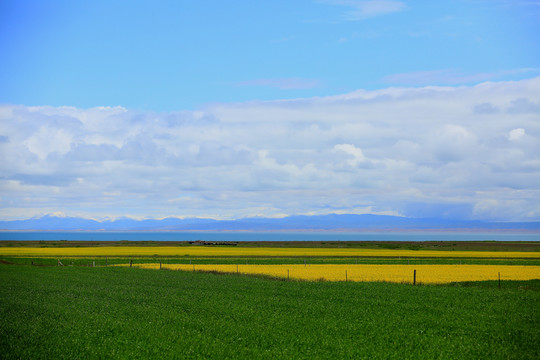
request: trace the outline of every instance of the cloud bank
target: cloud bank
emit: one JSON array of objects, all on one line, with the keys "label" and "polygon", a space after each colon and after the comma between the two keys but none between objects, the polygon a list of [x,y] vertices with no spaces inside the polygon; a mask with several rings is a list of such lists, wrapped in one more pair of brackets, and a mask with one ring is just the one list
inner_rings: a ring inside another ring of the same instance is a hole
[{"label": "cloud bank", "polygon": [[201,110],[163,113],[138,112],[120,107],[81,109],[70,107],[33,107],[18,105],[0,105],[0,218],[7,220],[60,211],[68,215],[98,218],[126,216],[138,217],[197,216],[223,219],[250,216],[281,216],[289,214],[368,213],[447,218],[526,221],[540,219],[540,81],[540,77],[514,82],[483,83],[475,86],[451,87],[391,88],[374,91],[360,91],[329,97],[243,103],[213,104]]},{"label": "cloud bank", "polygon": [[504,70],[493,72],[466,74],[460,71],[453,69],[448,69],[414,72],[388,75],[383,78],[383,82],[388,84],[414,86],[439,84],[444,85],[450,85],[469,84],[497,80],[504,80],[508,76],[519,75],[538,76],[540,73],[540,68],[519,68],[521,69]]}]

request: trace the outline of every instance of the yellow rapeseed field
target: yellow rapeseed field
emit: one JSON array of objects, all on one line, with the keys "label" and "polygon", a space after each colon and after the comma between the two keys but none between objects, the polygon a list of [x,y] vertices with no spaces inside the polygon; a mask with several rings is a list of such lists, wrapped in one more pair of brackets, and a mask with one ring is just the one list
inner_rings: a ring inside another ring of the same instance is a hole
[{"label": "yellow rapeseed field", "polygon": [[[213,271],[246,274],[262,274],[276,277],[314,281],[320,280],[333,281],[356,281],[360,282],[375,281],[382,281],[400,283],[412,283],[414,271],[416,269],[416,281],[420,283],[443,283],[471,281],[497,280],[500,272],[501,280],[523,280],[540,279],[540,266],[488,265],[356,265],[352,264],[310,265],[287,264],[279,265],[211,265],[163,264],[162,269],[192,271]],[[134,266],[150,269],[159,269],[160,263],[155,264],[139,264]]]},{"label": "yellow rapeseed field", "polygon": [[107,256],[116,257],[179,256],[210,257],[237,257],[241,256],[262,257],[309,257],[313,256],[324,257],[332,256],[343,257],[428,257],[446,258],[450,257],[461,258],[540,258],[540,252],[513,252],[491,251],[458,251],[414,250],[368,249],[342,248],[270,248],[260,247],[256,248],[238,247],[205,247],[199,246],[165,247],[151,247],[124,246],[120,247],[52,247],[48,248],[34,247],[0,247],[0,256],[62,257],[103,257]]}]

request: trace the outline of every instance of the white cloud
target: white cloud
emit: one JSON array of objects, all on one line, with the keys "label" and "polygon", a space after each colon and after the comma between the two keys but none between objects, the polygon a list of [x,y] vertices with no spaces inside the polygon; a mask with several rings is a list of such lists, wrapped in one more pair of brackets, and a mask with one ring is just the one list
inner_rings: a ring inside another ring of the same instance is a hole
[{"label": "white cloud", "polygon": [[72,135],[67,131],[63,129],[55,129],[48,127],[41,127],[38,132],[35,133],[25,141],[22,143],[33,153],[43,160],[50,154],[55,152],[64,155],[70,150],[72,141]]},{"label": "white cloud", "polygon": [[509,140],[514,141],[516,141],[522,138],[525,134],[525,130],[522,128],[518,128],[511,130],[508,135]]},{"label": "white cloud", "polygon": [[366,160],[366,159],[361,149],[354,146],[355,145],[347,144],[339,144],[334,146],[334,150],[339,151],[341,151],[349,155],[350,155],[350,159],[347,160],[347,162],[350,166],[355,167]]},{"label": "white cloud", "polygon": [[446,124],[441,128],[436,130],[432,135],[429,148],[434,156],[436,156],[438,160],[445,162],[449,162],[462,160],[470,156],[470,152],[478,148],[477,137],[463,126],[452,124]]},{"label": "white cloud", "polygon": [[127,215],[132,217],[205,216],[228,218],[257,215],[280,216],[287,214],[364,211],[412,216],[438,215],[506,220],[537,220],[540,212],[540,122],[536,99],[540,99],[540,77],[522,81],[485,83],[474,86],[450,87],[393,88],[370,91],[361,90],[331,97],[211,105],[200,110],[169,113],[137,112],[120,108],[81,109],[0,105],[0,150],[3,160],[0,164],[0,218],[27,217],[59,210],[67,215],[82,214],[96,218]]}]

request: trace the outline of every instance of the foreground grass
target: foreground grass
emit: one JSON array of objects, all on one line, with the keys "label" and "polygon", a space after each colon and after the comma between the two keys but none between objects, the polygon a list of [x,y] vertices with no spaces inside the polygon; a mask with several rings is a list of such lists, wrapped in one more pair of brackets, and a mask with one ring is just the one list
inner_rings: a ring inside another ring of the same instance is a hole
[{"label": "foreground grass", "polygon": [[540,321],[540,281],[530,281],[499,290],[494,283],[486,283],[483,288],[474,284],[445,286],[414,286],[382,283],[348,283],[279,281],[253,277],[170,271],[153,271],[125,268],[41,267],[0,265],[0,347],[3,358],[323,358],[447,358],[458,359],[499,358],[539,359]]}]

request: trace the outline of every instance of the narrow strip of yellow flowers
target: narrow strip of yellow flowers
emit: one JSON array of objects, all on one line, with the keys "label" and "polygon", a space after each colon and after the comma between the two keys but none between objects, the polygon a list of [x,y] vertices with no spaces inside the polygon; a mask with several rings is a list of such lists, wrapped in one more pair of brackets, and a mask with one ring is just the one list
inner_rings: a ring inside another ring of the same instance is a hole
[{"label": "narrow strip of yellow flowers", "polygon": [[[272,265],[211,265],[163,264],[162,269],[192,271],[213,271],[246,274],[262,274],[276,277],[314,281],[318,280],[335,281],[356,281],[360,282],[375,281],[382,281],[400,283],[412,283],[414,271],[416,269],[416,281],[420,283],[443,283],[471,281],[497,280],[500,272],[501,280],[523,280],[540,279],[540,266],[487,265],[357,265],[353,264],[347,265],[300,265],[296,264]],[[142,264],[133,266],[150,269],[159,269],[160,264]]]},{"label": "narrow strip of yellow flowers", "polygon": [[220,256],[224,257],[247,256],[273,256],[277,257],[304,256],[340,256],[373,257],[435,257],[446,258],[450,257],[461,258],[475,257],[480,258],[540,258],[540,252],[516,252],[472,251],[401,250],[371,249],[329,248],[268,248],[218,247],[214,248],[208,247],[131,247],[65,247],[59,248],[0,247],[0,255],[5,256],[67,257],[96,256],[140,257],[149,256],[194,256],[205,257]]}]

